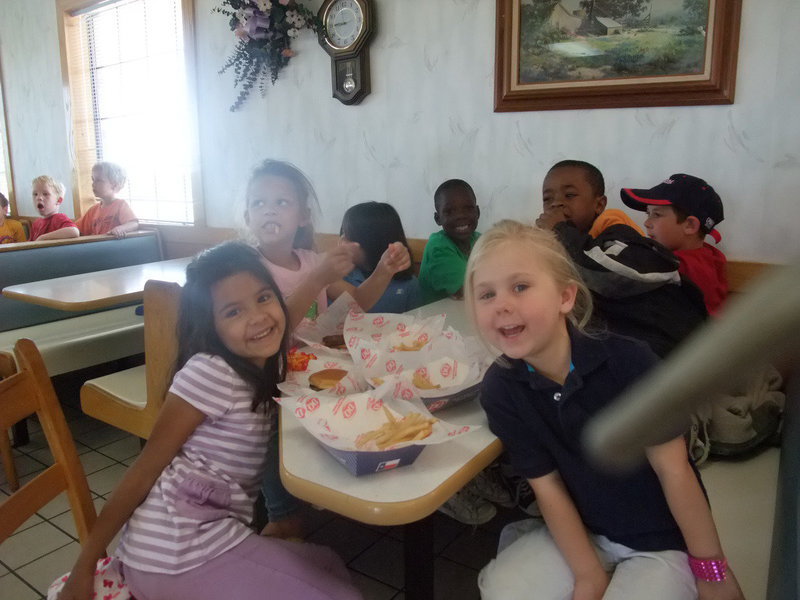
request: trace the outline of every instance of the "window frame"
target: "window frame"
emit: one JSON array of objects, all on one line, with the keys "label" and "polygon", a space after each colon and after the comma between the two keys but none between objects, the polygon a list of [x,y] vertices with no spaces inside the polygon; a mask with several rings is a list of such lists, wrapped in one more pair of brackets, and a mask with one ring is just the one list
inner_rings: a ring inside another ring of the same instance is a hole
[{"label": "window frame", "polygon": [[15,218],[19,215],[16,200],[14,180],[11,157],[11,146],[8,135],[8,118],[7,107],[4,95],[5,91],[2,63],[0,59],[0,146],[2,149],[5,166],[6,179],[8,188],[8,197],[11,217]]},{"label": "window frame", "polygon": [[[95,202],[91,189],[90,178],[85,175],[82,181],[76,151],[75,139],[82,118],[91,124],[87,135],[95,136],[93,120],[73,113],[72,97],[75,92],[70,79],[71,70],[68,43],[70,35],[76,35],[75,28],[79,27],[80,16],[86,12],[115,4],[125,0],[55,0],[58,21],[59,45],[61,57],[63,85],[67,102],[66,114],[69,137],[70,161],[72,165],[72,187],[75,218],[80,218]],[[139,223],[165,227],[206,227],[206,218],[202,192],[198,127],[195,19],[195,0],[177,0],[180,1],[183,32],[184,67],[187,95],[187,115],[189,123],[189,154],[191,191],[194,217],[192,225],[183,225],[171,222],[139,219]]]}]

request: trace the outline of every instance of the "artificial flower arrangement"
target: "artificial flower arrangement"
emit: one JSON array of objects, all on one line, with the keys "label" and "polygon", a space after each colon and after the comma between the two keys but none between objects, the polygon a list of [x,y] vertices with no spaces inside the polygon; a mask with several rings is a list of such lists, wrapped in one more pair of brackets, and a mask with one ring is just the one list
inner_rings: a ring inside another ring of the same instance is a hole
[{"label": "artificial flower arrangement", "polygon": [[301,3],[294,0],[223,0],[222,5],[213,10],[229,17],[229,25],[238,41],[233,53],[218,73],[222,74],[232,67],[235,75],[234,87],[242,87],[230,111],[235,111],[243,105],[257,83],[263,96],[266,90],[267,77],[273,85],[281,70],[295,53],[291,48],[291,40],[297,37],[302,29],[307,28],[317,32],[319,18]]}]

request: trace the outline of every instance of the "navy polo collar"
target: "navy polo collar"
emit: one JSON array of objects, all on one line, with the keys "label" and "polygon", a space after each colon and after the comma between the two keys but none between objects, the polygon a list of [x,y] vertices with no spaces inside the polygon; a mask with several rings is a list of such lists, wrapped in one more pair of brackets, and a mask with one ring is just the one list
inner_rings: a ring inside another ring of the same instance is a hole
[{"label": "navy polo collar", "polygon": [[[608,352],[601,340],[587,336],[568,323],[568,330],[571,346],[571,365],[568,379],[577,376],[580,380],[593,371],[608,359]],[[528,382],[534,389],[551,388],[555,383],[530,369],[528,363],[521,359],[512,359],[502,356],[512,367],[506,371],[507,375],[516,380]]]}]

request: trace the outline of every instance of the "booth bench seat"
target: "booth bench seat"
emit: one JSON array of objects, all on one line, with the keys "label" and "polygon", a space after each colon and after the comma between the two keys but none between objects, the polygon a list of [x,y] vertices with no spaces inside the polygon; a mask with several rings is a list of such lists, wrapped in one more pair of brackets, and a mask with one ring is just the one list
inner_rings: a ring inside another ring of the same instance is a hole
[{"label": "booth bench seat", "polygon": [[[130,305],[107,310],[72,312],[54,309],[11,298],[0,296],[0,350],[10,350],[18,338],[28,338],[36,342],[51,376],[141,353],[144,351],[143,332],[143,318],[135,314],[135,308]],[[156,231],[134,232],[121,240],[106,236],[90,236],[66,240],[0,245],[0,288],[37,281],[158,261],[162,259],[160,239]]]}]

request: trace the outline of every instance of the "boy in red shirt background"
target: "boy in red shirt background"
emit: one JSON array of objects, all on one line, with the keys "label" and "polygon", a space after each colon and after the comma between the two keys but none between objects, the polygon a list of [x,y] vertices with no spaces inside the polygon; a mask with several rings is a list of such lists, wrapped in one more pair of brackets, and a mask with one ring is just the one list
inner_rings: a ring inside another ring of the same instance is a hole
[{"label": "boy in red shirt background", "polygon": [[709,315],[716,315],[728,295],[728,284],[726,274],[726,257],[722,252],[704,241],[705,235],[709,235],[718,243],[722,237],[715,228],[723,219],[723,207],[720,197],[708,183],[701,179],[687,174],[673,174],[667,180],[649,189],[621,189],[621,196],[624,203],[635,210],[646,211],[648,216],[645,222],[647,235],[672,251],[680,260],[679,272],[685,275],[701,289]]}]

